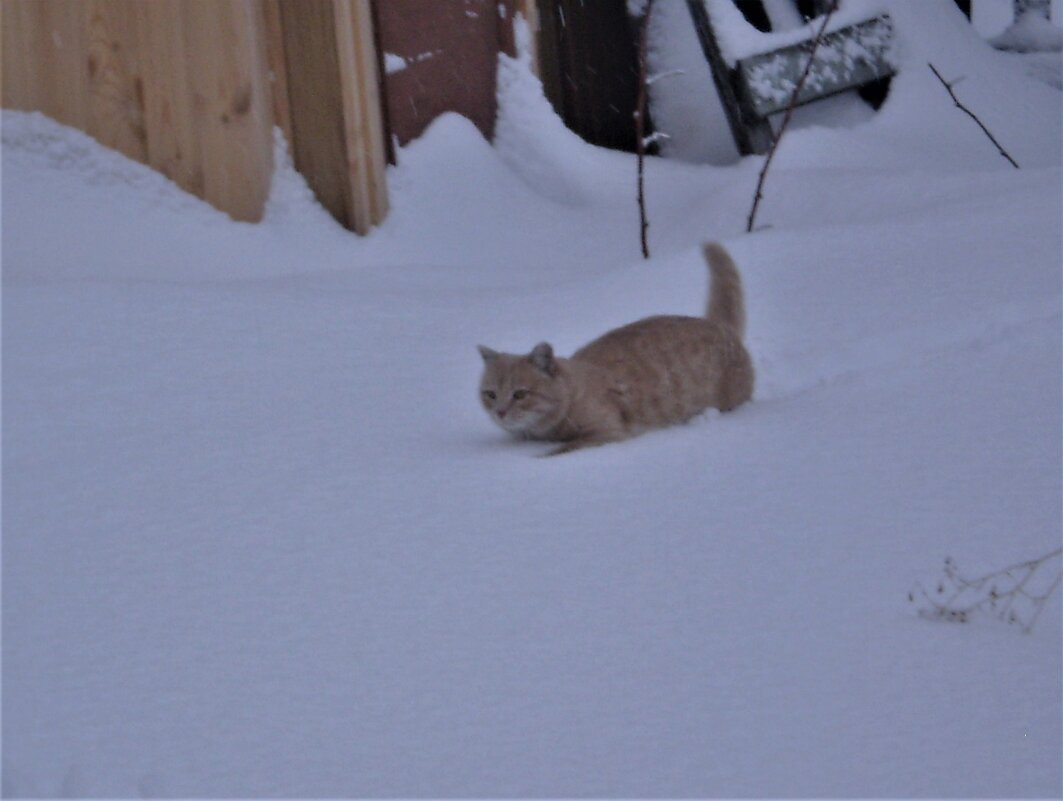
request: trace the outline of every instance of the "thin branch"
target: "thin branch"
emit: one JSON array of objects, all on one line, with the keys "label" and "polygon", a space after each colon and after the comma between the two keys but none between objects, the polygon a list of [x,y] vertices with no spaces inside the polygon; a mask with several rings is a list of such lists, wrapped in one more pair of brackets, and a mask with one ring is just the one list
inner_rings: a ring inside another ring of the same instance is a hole
[{"label": "thin branch", "polygon": [[1016,169],[1020,169],[1019,164],[1014,160],[977,116],[973,112],[960,102],[952,88],[963,79],[961,77],[951,82],[947,82],[933,64],[928,62],[928,66],[934,74],[946,89],[953,101],[954,105],[973,119],[997,149],[1000,154]]},{"label": "thin branch", "polygon": [[954,622],[967,622],[975,612],[988,612],[1004,622],[1019,625],[1026,634],[1030,632],[1050,599],[1063,581],[1063,571],[1058,571],[1054,579],[1046,586],[1042,580],[1037,583],[1046,588],[1039,592],[1029,590],[1030,583],[1043,567],[1063,554],[1063,549],[1057,549],[1035,559],[1027,560],[972,579],[961,575],[951,558],[946,558],[942,578],[937,582],[936,592],[931,592],[918,582],[909,593],[909,602],[920,602],[919,615],[924,618]]},{"label": "thin branch", "polygon": [[637,162],[638,166],[637,185],[637,196],[640,219],[640,241],[642,254],[645,260],[649,258],[649,253],[647,232],[649,225],[646,213],[644,185],[644,164],[648,138],[645,134],[645,122],[649,79],[647,73],[647,51],[648,31],[654,0],[647,0],[640,23],[638,48],[639,66],[639,84],[635,117]]},{"label": "thin branch", "polygon": [[807,63],[793,91],[778,132],[774,136],[772,144],[759,174],[754,200],[747,221],[747,232],[753,232],[757,212],[763,196],[763,189],[769,167],[779,144],[790,122],[801,91],[810,73],[816,54],[832,15],[837,11],[839,0],[833,0],[830,7],[826,12],[822,22],[813,40]]}]

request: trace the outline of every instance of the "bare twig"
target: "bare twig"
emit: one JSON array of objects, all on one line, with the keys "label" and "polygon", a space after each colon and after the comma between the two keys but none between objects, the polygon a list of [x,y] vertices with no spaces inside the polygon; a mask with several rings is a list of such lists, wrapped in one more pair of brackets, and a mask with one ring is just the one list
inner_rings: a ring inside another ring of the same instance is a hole
[{"label": "bare twig", "polygon": [[799,95],[810,73],[816,54],[832,15],[837,11],[839,0],[832,0],[831,5],[824,15],[823,20],[812,43],[807,63],[791,95],[790,101],[785,111],[783,119],[778,131],[774,136],[772,144],[759,174],[754,200],[747,221],[747,232],[753,232],[757,212],[763,196],[763,189],[767,174],[777,148],[789,124],[796,106]]},{"label": "bare twig", "polygon": [[969,109],[960,102],[952,88],[963,78],[960,78],[948,83],[932,63],[927,63],[930,69],[946,89],[954,102],[955,106],[972,118],[994,145],[998,151],[1014,168],[1019,169],[1019,164],[1014,160],[977,116]]},{"label": "bare twig", "polygon": [[635,117],[637,162],[638,166],[637,195],[640,219],[640,241],[643,258],[648,259],[649,255],[647,232],[649,225],[646,213],[644,185],[644,165],[646,149],[648,141],[645,135],[645,123],[648,89],[647,45],[649,24],[654,0],[647,0],[640,23],[638,51],[639,63],[639,85]]},{"label": "bare twig", "polygon": [[980,611],[991,613],[1002,621],[1020,626],[1025,633],[1030,632],[1047,603],[1063,581],[1063,571],[1057,570],[1054,579],[1046,584],[1041,582],[1042,590],[1031,590],[1031,584],[1039,570],[1063,555],[1063,549],[1057,549],[1034,559],[1028,560],[972,579],[962,576],[951,558],[946,558],[942,577],[938,581],[935,591],[929,591],[918,582],[908,594],[909,602],[921,604],[917,612],[923,618],[953,622],[967,622],[972,614]]}]

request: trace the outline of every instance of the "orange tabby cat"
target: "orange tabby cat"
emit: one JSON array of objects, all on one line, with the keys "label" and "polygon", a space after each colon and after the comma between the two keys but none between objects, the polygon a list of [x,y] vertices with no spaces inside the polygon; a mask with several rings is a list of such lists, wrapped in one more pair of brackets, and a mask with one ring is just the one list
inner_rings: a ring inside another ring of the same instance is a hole
[{"label": "orange tabby cat", "polygon": [[718,243],[707,243],[703,248],[712,276],[706,317],[652,316],[608,332],[566,359],[555,356],[549,343],[540,343],[527,355],[500,353],[479,345],[485,366],[480,386],[481,402],[493,421],[509,433],[522,438],[563,443],[548,455],[552,455],[629,438],[645,431],[684,421],[710,407],[727,412],[751,398],[755,376],[750,357],[742,342],[745,324],[744,302],[740,278],[729,253]]}]

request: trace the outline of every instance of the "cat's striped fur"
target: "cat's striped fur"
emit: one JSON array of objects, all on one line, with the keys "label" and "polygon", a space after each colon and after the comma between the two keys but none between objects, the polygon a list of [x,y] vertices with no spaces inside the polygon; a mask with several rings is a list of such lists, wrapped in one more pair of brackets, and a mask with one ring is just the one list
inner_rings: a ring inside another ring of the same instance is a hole
[{"label": "cat's striped fur", "polygon": [[527,355],[501,353],[479,346],[485,365],[480,387],[481,402],[493,421],[517,437],[561,443],[550,455],[629,438],[645,431],[685,421],[708,408],[729,411],[752,397],[755,370],[743,342],[745,323],[744,299],[740,277],[728,252],[719,243],[707,243],[703,248],[712,278],[705,317],[654,316],[614,329],[580,349],[569,358],[556,357],[549,343],[540,343]]}]

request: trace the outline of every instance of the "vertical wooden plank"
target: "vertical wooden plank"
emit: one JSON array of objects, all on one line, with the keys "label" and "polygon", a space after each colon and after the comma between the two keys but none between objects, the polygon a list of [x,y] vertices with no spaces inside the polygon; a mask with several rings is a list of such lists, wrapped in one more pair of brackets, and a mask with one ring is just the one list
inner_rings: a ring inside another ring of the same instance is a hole
[{"label": "vertical wooden plank", "polygon": [[18,109],[32,109],[29,81],[29,56],[26,46],[29,28],[25,0],[14,0],[0,3],[0,70],[0,101],[4,107]]},{"label": "vertical wooden plank", "polygon": [[183,0],[153,0],[149,2],[136,2],[134,9],[138,38],[141,44],[140,67],[144,88],[144,120],[147,143],[147,163],[174,181],[185,190],[204,198],[205,178],[198,137],[192,114],[192,98],[182,25]]},{"label": "vertical wooden plank", "polygon": [[286,60],[293,134],[292,148],[295,165],[326,209],[338,220],[346,225],[353,215],[351,208],[352,200],[345,174],[346,159],[343,123],[343,106],[338,77],[339,71],[335,40],[335,22],[331,0],[301,0],[297,3],[281,2],[280,7]]},{"label": "vertical wooden plank", "polygon": [[86,17],[87,74],[89,95],[87,132],[103,144],[141,162],[147,162],[147,139],[144,118],[144,85],[139,73],[138,53],[142,50],[136,23],[136,0],[88,0],[84,5]]},{"label": "vertical wooden plank", "polygon": [[260,219],[268,193],[272,169],[271,98],[266,82],[267,62],[262,21],[252,0],[185,0],[181,4],[185,53],[191,93],[191,116],[199,139],[204,179],[204,198],[239,220],[256,221]]},{"label": "vertical wooden plank", "polygon": [[367,234],[372,226],[382,221],[388,210],[385,172],[386,161],[372,15],[369,0],[334,0],[336,40],[347,155],[348,179],[351,185],[352,207],[348,222],[358,233]]},{"label": "vertical wooden plank", "polygon": [[371,6],[368,0],[304,0],[279,5],[287,64],[295,164],[324,206],[344,225],[364,234],[386,214],[385,152]]},{"label": "vertical wooden plank", "polygon": [[373,46],[376,55],[377,87],[380,112],[382,116],[381,125],[384,142],[385,157],[387,165],[393,165],[397,164],[395,148],[395,135],[393,130],[386,83],[385,61],[381,26],[379,20],[379,0],[369,0],[373,33]]},{"label": "vertical wooden plank", "polygon": [[632,151],[636,148],[634,115],[639,83],[636,32],[624,3],[586,3],[579,0],[539,0],[542,29],[541,38],[541,72],[545,93],[568,127],[590,142],[607,147]]},{"label": "vertical wooden plank", "polygon": [[25,60],[27,108],[40,111],[62,123],[85,130],[88,122],[87,53],[85,38],[85,6],[77,0],[41,0],[22,4],[22,19],[24,23],[22,56]]},{"label": "vertical wooden plank", "polygon": [[287,72],[287,60],[285,52],[280,7],[281,0],[262,0],[261,5],[265,29],[268,65],[268,75],[271,91],[274,124],[280,127],[290,148],[293,138]]}]

